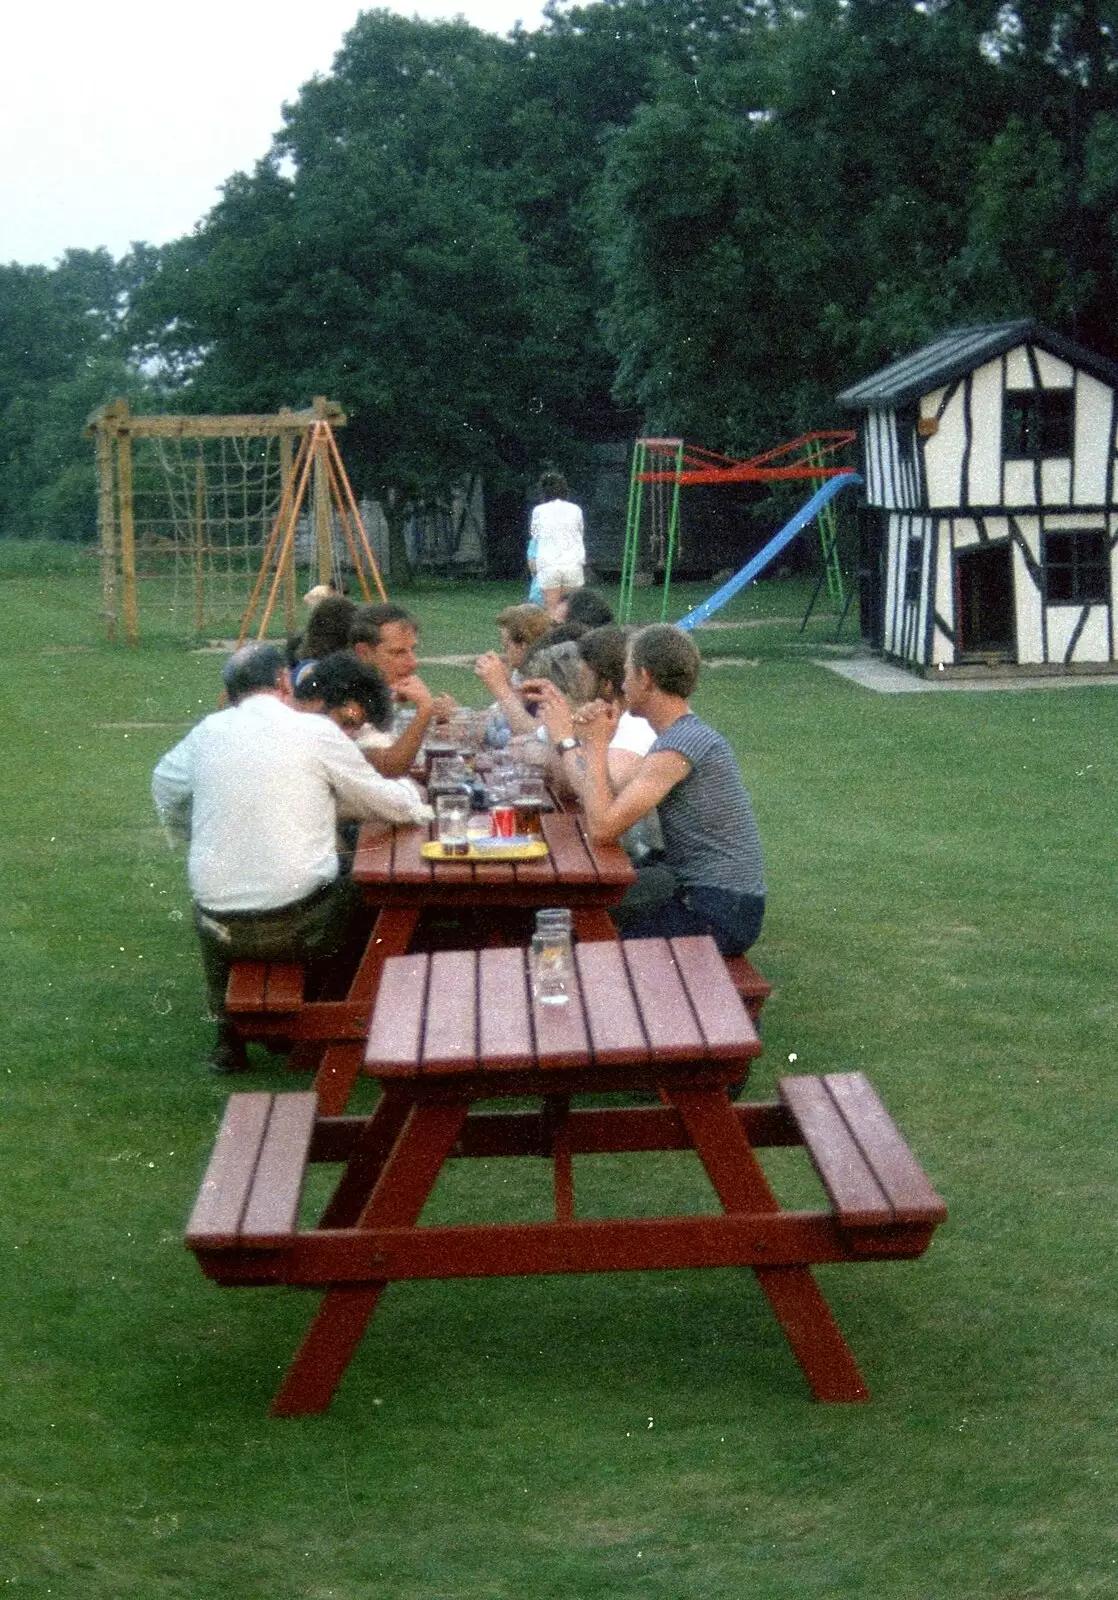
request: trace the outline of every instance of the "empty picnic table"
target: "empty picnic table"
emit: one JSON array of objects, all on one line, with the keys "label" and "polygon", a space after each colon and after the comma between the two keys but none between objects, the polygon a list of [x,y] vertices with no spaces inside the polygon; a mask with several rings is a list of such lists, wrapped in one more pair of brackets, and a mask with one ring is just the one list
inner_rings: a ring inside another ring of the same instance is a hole
[{"label": "empty picnic table", "polygon": [[[321,1117],[311,1095],[233,1095],[186,1236],[205,1273],[224,1285],[284,1284],[325,1289],[322,1303],[273,1402],[275,1414],[302,1414],[327,1407],[388,1281],[735,1265],[753,1268],[815,1396],[835,1402],[865,1399],[866,1386],[809,1268],[815,1264],[920,1255],[946,1211],[868,1083],[860,1074],[783,1080],[779,1103],[734,1106],[725,1092],[761,1046],[712,940],[706,937],[579,944],[570,1003],[546,1008],[533,1001],[524,952],[516,948],[412,954],[387,961],[369,1033],[365,1069],[379,1080],[382,1095],[369,1117]],[[576,1214],[572,1156],[690,1149],[696,1153],[723,1209],[721,1214],[582,1220]],[[554,1167],[555,1217],[550,1222],[420,1225],[421,1212],[448,1158],[542,1156]],[[805,1143],[832,1200],[828,1211],[791,1212],[781,1209],[757,1157],[757,1146]],[[307,1166],[312,1161],[342,1163],[342,1176],[317,1225],[301,1229],[298,1205]],[[660,1104],[570,1107],[572,1095],[656,1090]],[[540,1109],[473,1110],[474,1102],[542,1097]]]},{"label": "empty picnic table", "polygon": [[420,852],[432,837],[429,827],[365,824],[360,833],[351,875],[376,913],[362,959],[342,1000],[305,1002],[300,971],[289,964],[237,963],[227,997],[227,1008],[247,1038],[283,1037],[294,1043],[293,1064],[312,1067],[321,1111],[331,1114],[343,1110],[360,1068],[361,1051],[385,960],[408,951],[423,912],[468,909],[570,907],[576,937],[585,940],[617,938],[609,913],[636,876],[628,857],[618,845],[591,843],[580,811],[547,813],[541,818],[547,856],[526,861],[429,861]]}]

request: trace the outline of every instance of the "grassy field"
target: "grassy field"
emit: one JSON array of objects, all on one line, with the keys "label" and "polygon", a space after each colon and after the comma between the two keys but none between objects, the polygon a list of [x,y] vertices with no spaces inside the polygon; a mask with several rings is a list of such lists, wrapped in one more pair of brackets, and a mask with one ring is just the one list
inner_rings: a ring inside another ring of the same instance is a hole
[{"label": "grassy field", "polygon": [[[153,625],[135,652],[102,643],[93,568],[58,553],[0,549],[5,754],[1,797],[6,935],[0,1248],[5,1263],[0,1464],[0,1586],[6,1594],[89,1600],[596,1600],[616,1597],[1057,1600],[1118,1594],[1114,1271],[1117,694],[1100,686],[1054,692],[875,696],[811,664],[836,645],[827,619],[799,634],[803,586],[761,585],[734,603],[738,627],[703,636],[705,652],[736,658],[706,673],[697,708],[732,737],[754,796],[765,847],[772,908],[755,959],[776,985],[748,1095],[766,1099],[783,1071],[866,1069],[952,1211],[924,1260],[822,1270],[818,1275],[875,1395],[868,1407],[816,1406],[749,1274],[724,1272],[398,1286],[388,1293],[328,1415],[296,1422],[269,1421],[266,1404],[312,1308],[297,1292],[221,1290],[203,1279],[180,1237],[229,1087],[204,1072],[207,1025],[182,866],[155,827],[147,791],[151,765],[215,699],[218,660]],[[683,1155],[599,1162],[587,1177],[587,1207],[689,1204],[696,1184]],[[483,648],[509,585],[419,589],[426,650],[437,655]],[[432,1202],[446,1216],[489,1178],[489,1204],[514,1217],[541,1205],[542,1176],[529,1162],[503,1162],[498,1176],[472,1162]],[[470,671],[439,666],[429,680],[480,703]]]}]

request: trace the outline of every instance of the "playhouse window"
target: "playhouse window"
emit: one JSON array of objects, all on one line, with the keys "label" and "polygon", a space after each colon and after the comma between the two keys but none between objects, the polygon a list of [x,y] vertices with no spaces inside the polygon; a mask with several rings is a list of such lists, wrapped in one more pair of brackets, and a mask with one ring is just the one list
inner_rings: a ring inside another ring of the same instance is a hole
[{"label": "playhouse window", "polygon": [[1109,599],[1109,554],[1107,536],[1102,530],[1071,530],[1044,533],[1044,558],[1048,601],[1055,603],[1106,603]]},{"label": "playhouse window", "polygon": [[1031,389],[1005,392],[1003,413],[1003,446],[1006,459],[1033,459],[1071,456],[1072,451],[1073,394],[1070,389],[1048,390]]}]

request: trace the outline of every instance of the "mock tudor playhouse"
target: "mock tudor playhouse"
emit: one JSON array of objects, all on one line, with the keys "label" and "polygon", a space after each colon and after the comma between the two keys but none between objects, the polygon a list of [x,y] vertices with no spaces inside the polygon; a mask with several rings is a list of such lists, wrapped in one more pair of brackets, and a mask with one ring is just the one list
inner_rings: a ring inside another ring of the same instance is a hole
[{"label": "mock tudor playhouse", "polygon": [[1118,366],[1025,319],[954,331],[843,391],[838,402],[864,413],[860,434],[864,482],[862,632],[887,655],[922,671],[1008,663],[1051,671],[1096,671],[1116,659],[1115,594],[1118,590],[1118,508],[1115,481]]}]

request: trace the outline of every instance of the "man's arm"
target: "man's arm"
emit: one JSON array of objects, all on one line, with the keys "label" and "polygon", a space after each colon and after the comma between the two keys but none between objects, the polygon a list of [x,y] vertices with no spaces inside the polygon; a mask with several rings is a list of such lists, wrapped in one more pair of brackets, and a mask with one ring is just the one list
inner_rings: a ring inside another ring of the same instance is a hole
[{"label": "man's arm", "polygon": [[679,753],[672,751],[655,752],[641,758],[638,771],[615,796],[611,787],[608,764],[608,747],[617,719],[616,709],[599,704],[584,709],[580,727],[585,755],[585,773],[583,783],[583,801],[590,836],[596,842],[614,842],[636,822],[661,802],[667,793],[691,772],[691,764]]},{"label": "man's arm", "polygon": [[171,837],[176,840],[188,840],[190,836],[190,822],[193,788],[193,768],[189,736],[164,756],[154,769],[151,787],[153,801],[160,821]]},{"label": "man's arm", "polygon": [[514,734],[532,734],[535,730],[535,721],[525,708],[517,690],[512,684],[505,664],[495,652],[487,652],[477,658],[475,665],[475,672],[495,699]]},{"label": "man's arm", "polygon": [[393,744],[380,748],[370,748],[364,752],[366,761],[383,777],[393,779],[405,777],[414,765],[430,724],[440,714],[440,702],[444,697],[434,697],[418,676],[412,676],[396,687],[397,698],[412,702],[416,708],[415,716],[400,737]]},{"label": "man's arm", "polygon": [[350,739],[327,718],[315,718],[322,726],[316,730],[321,740],[321,753],[335,798],[339,819],[362,821],[380,819],[394,823],[416,823],[430,821],[432,814],[431,808],[423,802],[415,786],[405,779],[391,779],[380,774]]}]

